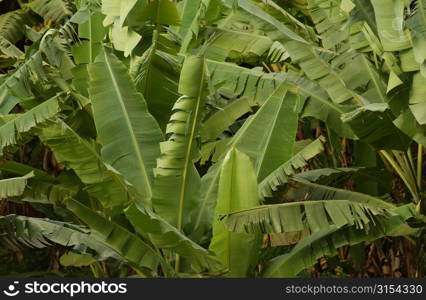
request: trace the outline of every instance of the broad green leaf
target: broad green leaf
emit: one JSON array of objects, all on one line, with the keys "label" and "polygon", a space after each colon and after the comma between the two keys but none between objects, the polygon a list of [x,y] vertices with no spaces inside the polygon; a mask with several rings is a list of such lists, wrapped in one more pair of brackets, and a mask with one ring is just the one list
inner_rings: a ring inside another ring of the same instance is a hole
[{"label": "broad green leaf", "polygon": [[226,155],[221,170],[217,203],[215,210],[215,219],[213,222],[213,235],[209,249],[213,251],[221,262],[225,266],[229,269],[228,277],[246,277],[257,258],[260,248],[261,240],[259,235],[242,233],[233,233],[228,231],[225,227],[224,223],[220,220],[220,216],[228,214],[235,211],[256,206],[259,202],[257,195],[257,182],[255,173],[249,157],[240,151],[233,149]]},{"label": "broad green leaf", "polygon": [[401,214],[388,218],[377,218],[376,225],[367,232],[354,226],[339,228],[333,225],[328,229],[316,232],[304,239],[295,246],[290,253],[278,256],[269,261],[265,269],[263,277],[295,277],[303,270],[315,264],[319,258],[337,254],[337,249],[343,246],[350,245],[356,245],[363,242],[375,240],[385,236],[397,236],[413,234],[417,231],[407,225],[404,221],[414,214],[412,205],[408,205],[395,209],[394,211]]},{"label": "broad green leaf", "polygon": [[410,43],[409,39],[404,31],[403,25],[404,17],[404,0],[372,0],[371,2],[374,8],[378,32],[382,44],[385,51],[397,51],[406,49],[410,47]]},{"label": "broad green leaf", "polygon": [[105,260],[111,258],[124,261],[117,252],[99,240],[84,227],[69,223],[51,220],[44,218],[37,218],[24,216],[10,215],[5,216],[0,216],[0,239],[7,248],[11,246],[14,248],[21,244],[37,248],[44,248],[55,244],[70,248],[74,251],[81,254],[90,253],[98,260]]},{"label": "broad green leaf", "polygon": [[34,177],[34,174],[35,173],[31,172],[21,177],[12,178],[4,179],[0,180],[0,199],[10,197],[18,196],[22,195],[24,191],[27,184],[28,179]]},{"label": "broad green leaf", "polygon": [[420,69],[423,77],[426,77],[426,70],[425,65],[426,55],[423,50],[426,45],[426,2],[423,0],[413,1],[413,12],[406,21],[407,27],[411,29],[412,49],[413,58],[417,64],[416,70]]},{"label": "broad green leaf", "polygon": [[207,94],[207,77],[205,64],[203,56],[186,56],[179,83],[179,92],[182,96],[174,105],[171,118],[166,130],[168,140],[161,143],[161,155],[157,161],[153,200],[155,210],[170,223],[181,230],[188,224],[191,211],[195,209],[198,202],[199,184],[199,175],[193,164],[199,155],[198,145],[196,140],[199,135],[201,119]]},{"label": "broad green leaf", "polygon": [[63,38],[61,30],[67,30],[68,23],[64,23],[66,24],[59,30],[49,29],[43,36],[40,42],[40,50],[45,56],[47,62],[52,66],[58,69],[64,80],[68,80],[72,78],[72,74],[71,70],[74,66],[74,63],[71,58],[69,54],[69,50],[66,45],[66,39]]},{"label": "broad green leaf", "polygon": [[[251,158],[258,180],[268,175],[267,173],[279,167],[282,162],[291,157],[293,152],[297,119],[296,96],[288,93],[282,84],[270,96],[257,112],[246,120],[235,136],[231,140],[228,145],[229,149],[235,148],[243,152]],[[212,220],[212,210],[214,209],[217,197],[219,175],[223,160],[229,151],[225,151],[218,160],[202,178],[201,195],[201,202],[200,207],[195,216],[195,230],[203,231],[210,227]],[[289,127],[289,131],[284,132],[279,130],[282,122],[286,122]],[[269,159],[272,157],[278,157],[276,161]]]},{"label": "broad green leaf", "polygon": [[29,19],[26,12],[21,9],[20,9],[0,14],[0,35],[4,38],[11,43],[15,43],[22,38],[24,34],[23,25],[25,24],[29,24]]},{"label": "broad green leaf", "polygon": [[72,1],[66,0],[34,0],[26,5],[32,10],[41,16],[46,20],[60,21],[64,18],[73,14],[73,6]]},{"label": "broad green leaf", "polygon": [[393,122],[397,128],[419,144],[423,145],[423,147],[426,147],[426,125],[420,125],[415,118],[412,113],[410,109],[407,109],[401,113]]},{"label": "broad green leaf", "polygon": [[223,62],[219,62],[212,60],[207,60],[207,64],[212,84],[218,87],[218,92],[229,98],[238,97],[246,97],[249,101],[250,105],[262,105],[268,98],[278,87],[283,82],[285,77],[285,73],[265,73],[256,68],[252,69],[243,68],[234,64]]},{"label": "broad green leaf", "polygon": [[[258,180],[262,180],[266,176],[273,170],[292,156],[298,117],[297,104],[297,96],[286,92],[285,85],[281,84],[258,111],[255,116],[251,116],[233,138],[231,143],[234,147],[248,155],[253,161]],[[286,131],[280,130],[286,125]]]},{"label": "broad green leaf", "polygon": [[162,249],[172,250],[174,252],[182,256],[197,272],[207,271],[218,271],[222,268],[215,257],[205,249],[190,239],[175,227],[171,225],[158,215],[148,209],[144,208],[137,204],[134,204],[125,210],[125,215],[132,224],[136,231],[143,236],[147,235],[155,246]]},{"label": "broad green leaf", "polygon": [[[136,0],[102,0],[102,13],[108,17],[110,19],[118,18],[120,21],[120,26],[124,26],[123,25],[129,13],[138,1]],[[147,1],[140,1],[145,3]]]},{"label": "broad green leaf", "polygon": [[214,140],[230,126],[239,118],[245,114],[251,111],[251,107],[249,102],[247,98],[243,97],[233,101],[226,105],[224,108],[217,111],[204,122],[201,131],[201,136],[203,141]]},{"label": "broad green leaf", "polygon": [[163,131],[164,131],[172,113],[172,109],[174,104],[179,97],[178,90],[179,72],[180,68],[176,57],[158,49],[158,32],[155,30],[152,44],[148,50],[140,57],[136,57],[131,61],[130,70],[130,74],[134,79],[136,87],[145,97],[150,113],[155,117]]},{"label": "broad green leaf", "polygon": [[393,204],[373,196],[349,190],[323,185],[313,183],[303,180],[296,178],[292,178],[288,187],[289,189],[287,193],[286,192],[287,201],[291,202],[292,201],[315,200],[343,199],[351,201],[356,201],[367,204],[370,203],[378,207],[391,209],[396,206]]},{"label": "broad green leaf", "polygon": [[317,30],[321,37],[324,48],[329,49],[335,49],[345,41],[348,37],[348,26],[344,26],[347,21],[350,11],[356,6],[349,0],[343,0],[332,2],[333,1],[310,0],[309,5],[310,11]]},{"label": "broad green leaf", "polygon": [[[80,196],[82,195],[81,190],[81,185],[76,182],[72,183],[68,182],[62,179],[58,179],[56,183],[42,181],[38,179],[35,176],[29,180],[24,192],[21,197],[13,198],[10,200],[15,202],[20,203],[26,202],[38,204],[47,204],[52,205],[56,208],[60,206],[66,201],[71,198],[81,193]],[[48,217],[55,214],[50,212],[43,209],[43,213]]]},{"label": "broad green leaf", "polygon": [[222,6],[220,0],[208,0],[194,1],[190,0],[182,3],[183,7],[182,18],[183,18],[179,33],[181,37],[182,41],[180,52],[182,54],[190,53],[190,49],[194,47],[197,44],[200,31],[204,30],[203,29],[203,25],[211,25],[214,21],[218,19],[222,11]]},{"label": "broad green leaf", "polygon": [[246,63],[255,64],[259,63],[263,60],[267,61],[271,63],[280,62],[289,57],[287,51],[281,44],[277,42],[274,43],[270,38],[262,35],[248,33],[243,31],[239,31],[224,29],[220,29],[216,31],[217,37],[209,45],[206,50],[206,58],[218,61],[230,61],[238,63]]},{"label": "broad green leaf", "polygon": [[[378,166],[379,162],[377,151],[371,146],[361,141],[354,141],[354,163],[358,168],[363,174],[368,174],[371,180],[358,180],[358,178],[354,178],[355,183],[357,187],[357,191],[369,194],[375,196],[379,195],[379,187],[377,182],[382,182],[384,187],[387,188],[386,184],[391,181],[391,177],[385,176],[386,172],[381,172],[377,174],[373,171],[368,170],[369,168],[363,172],[361,167],[374,167]],[[352,168],[350,168],[343,168],[348,170]]]},{"label": "broad green leaf", "polygon": [[141,40],[143,37],[136,32],[132,30],[127,26],[123,27],[120,26],[115,22],[110,32],[110,37],[113,44],[116,50],[123,51],[125,57],[128,57]]},{"label": "broad green leaf", "polygon": [[273,196],[273,191],[276,191],[278,186],[282,185],[288,182],[289,176],[294,175],[297,171],[299,169],[307,165],[309,160],[316,156],[324,151],[324,146],[323,144],[325,140],[322,136],[320,138],[312,142],[305,147],[276,168],[267,175],[259,184],[259,195],[261,198]]},{"label": "broad green leaf", "polygon": [[59,96],[56,96],[42,103],[30,110],[22,114],[17,115],[14,119],[8,122],[0,127],[0,149],[3,149],[4,147],[16,144],[18,139],[19,135],[29,131],[35,127],[39,124],[53,117],[60,111],[59,102],[58,100]]},{"label": "broad green leaf", "polygon": [[179,28],[179,33],[181,37],[185,37],[193,22],[197,14],[200,4],[202,0],[186,0],[181,2],[183,7],[182,6],[181,12],[182,18],[181,25]]},{"label": "broad green leaf", "polygon": [[344,12],[348,13],[356,7],[356,5],[350,0],[343,0],[340,7]]},{"label": "broad green leaf", "polygon": [[89,66],[90,84],[90,96],[92,103],[94,118],[96,127],[102,147],[101,153],[104,160],[123,175],[125,179],[131,183],[141,196],[145,205],[149,205],[152,194],[153,170],[155,160],[160,154],[158,144],[163,138],[160,128],[155,120],[148,111],[142,95],[138,93],[125,67],[110,51],[105,49],[100,56],[99,61]]},{"label": "broad green leaf", "polygon": [[387,89],[386,93],[387,93],[396,87],[402,84],[404,84],[403,83],[399,77],[392,71],[390,74],[388,82]]},{"label": "broad green leaf", "polygon": [[[289,195],[292,199],[287,199],[288,202],[279,204],[263,205],[244,210],[236,211],[227,215],[226,224],[227,228],[233,232],[245,232],[254,233],[258,232],[267,233],[311,233],[327,229],[333,226],[340,228],[346,226],[356,226],[361,229],[368,231],[375,226],[375,218],[378,216],[389,217],[396,214],[393,212],[394,206],[382,200],[363,194],[337,189],[333,190],[327,187],[313,184],[304,185],[300,183],[293,188],[300,188],[307,192],[309,189],[320,188],[324,195],[308,195],[306,200],[289,192],[285,196]],[[335,191],[329,197],[325,191]],[[295,193],[301,194],[298,190]]]},{"label": "broad green leaf", "polygon": [[175,3],[169,0],[154,0],[152,1],[148,1],[148,5],[142,10],[135,10],[135,12],[138,15],[131,21],[136,23],[141,24],[148,21],[154,24],[173,25],[180,25],[180,18],[179,13],[176,7]]},{"label": "broad green leaf", "polygon": [[307,43],[304,39],[297,34],[290,28],[284,24],[280,22],[275,18],[250,1],[248,0],[239,0],[235,2],[232,0],[222,0],[225,6],[233,9],[234,5],[238,5],[238,8],[244,11],[244,12],[265,23],[276,28],[281,35],[280,37],[280,41],[297,41],[303,43]]},{"label": "broad green leaf", "polygon": [[130,232],[125,228],[115,223],[108,220],[88,207],[73,199],[69,199],[66,203],[67,208],[75,214],[80,219],[89,226],[89,228],[98,234],[100,241],[116,251],[132,264],[142,269],[145,268],[155,272],[158,264],[160,262],[167,272],[168,270],[168,265],[160,255],[138,236]]},{"label": "broad green leaf", "polygon": [[416,73],[413,78],[412,86],[410,92],[409,106],[412,113],[420,125],[426,125],[426,99],[425,95],[426,91],[426,78],[421,75],[420,73]]},{"label": "broad green leaf", "polygon": [[86,188],[89,194],[100,201],[104,207],[108,208],[125,204],[129,202],[128,187],[123,183],[120,175],[115,172],[108,169],[101,158],[100,153],[99,145],[92,141],[83,138],[68,125],[62,121],[48,123],[38,131],[41,141],[53,151],[56,159],[67,167],[72,169],[86,186]]},{"label": "broad green leaf", "polygon": [[1,35],[0,36],[0,53],[2,53],[7,56],[14,58],[19,58],[23,56],[24,56],[24,54],[21,50],[6,39]]},{"label": "broad green leaf", "polygon": [[342,120],[349,125],[360,139],[378,149],[387,149],[406,150],[410,141],[408,137],[396,127],[393,123],[394,118],[389,110],[389,106],[385,103],[375,103],[373,104],[365,105],[351,112],[342,115]]},{"label": "broad green leaf", "polygon": [[315,82],[305,77],[299,76],[292,71],[288,71],[285,78],[291,92],[295,93],[302,97],[306,97],[306,105],[305,105],[302,113],[302,117],[314,117],[327,123],[331,127],[340,135],[350,138],[354,138],[354,134],[349,126],[343,123],[340,116],[351,109],[351,106],[334,104],[327,96],[326,91]]},{"label": "broad green leaf", "polygon": [[50,175],[44,171],[40,170],[41,169],[34,168],[26,164],[14,161],[6,160],[4,160],[0,162],[0,170],[8,172],[16,175],[20,175],[23,176],[31,172],[33,172],[34,176],[34,178],[45,181],[49,182],[53,182],[55,181],[55,177]]},{"label": "broad green leaf", "polygon": [[102,24],[104,17],[100,12],[94,12],[88,17],[87,21],[78,25],[78,29],[79,37],[83,39],[80,43],[75,44],[72,49],[73,51],[74,58],[77,64],[82,63],[92,63],[95,59],[101,50],[101,43],[105,36],[107,32],[106,28],[104,28]]},{"label": "broad green leaf", "polygon": [[376,150],[371,147],[366,148],[372,152],[368,152],[357,145],[356,147],[355,158],[356,162],[359,166],[363,161],[365,166],[372,165],[368,167],[361,166],[359,167],[339,168],[325,168],[309,170],[294,175],[294,179],[301,179],[328,185],[332,183],[345,183],[350,179],[355,181],[357,185],[357,191],[370,194],[371,195],[377,195],[377,184],[379,184],[386,188],[388,187],[391,180],[391,174],[384,169],[374,167],[377,162],[370,157],[358,157],[364,155],[372,153],[376,159]]},{"label": "broad green leaf", "polygon": [[[256,169],[258,182],[260,182],[281,164],[290,160],[293,156],[293,151],[296,138],[296,133],[298,126],[298,107],[300,98],[296,95],[288,93],[285,97],[280,99],[280,89],[277,90],[278,97],[274,98],[274,102],[277,102],[278,106],[275,107],[275,111],[271,111],[270,115],[274,125],[269,128],[269,131],[264,131],[265,137],[261,140],[257,141],[264,145],[264,146],[260,153],[259,162]],[[245,139],[243,139],[236,147],[242,151],[244,151]]]},{"label": "broad green leaf", "polygon": [[34,52],[31,56],[27,58],[25,62],[16,69],[14,73],[9,75],[0,85],[0,113],[5,114],[9,113],[15,106],[18,103],[23,99],[28,99],[33,97],[32,92],[28,90],[28,86],[24,85],[23,79],[27,77],[29,72],[33,72],[30,74],[35,74],[39,77],[36,79],[42,78],[44,79],[46,75],[45,74],[42,65],[42,52],[39,50]]}]

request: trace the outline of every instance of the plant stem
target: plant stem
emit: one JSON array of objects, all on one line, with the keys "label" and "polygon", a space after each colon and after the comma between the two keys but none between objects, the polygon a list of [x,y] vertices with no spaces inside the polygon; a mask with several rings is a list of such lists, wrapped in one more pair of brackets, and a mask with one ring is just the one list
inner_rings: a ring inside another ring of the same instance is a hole
[{"label": "plant stem", "polygon": [[419,144],[418,146],[417,161],[417,184],[421,192],[422,188],[422,162],[423,150],[423,146]]},{"label": "plant stem", "polygon": [[92,273],[95,278],[99,278],[99,276],[96,270],[96,269],[93,264],[90,264],[89,266],[92,272]]},{"label": "plant stem", "polygon": [[175,266],[175,270],[176,274],[178,274],[180,267],[180,261],[181,263],[180,255],[178,254],[176,254]]}]

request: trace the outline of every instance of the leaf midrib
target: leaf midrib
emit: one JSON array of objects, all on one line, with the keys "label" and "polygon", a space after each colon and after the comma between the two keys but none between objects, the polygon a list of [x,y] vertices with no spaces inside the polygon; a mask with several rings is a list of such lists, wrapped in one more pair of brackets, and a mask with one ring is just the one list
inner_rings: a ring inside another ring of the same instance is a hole
[{"label": "leaf midrib", "polygon": [[181,188],[179,198],[179,203],[177,223],[177,227],[180,232],[183,228],[183,209],[186,190],[186,179],[189,167],[190,155],[192,147],[193,140],[196,128],[197,120],[200,108],[201,96],[203,85],[205,75],[205,71],[204,60],[202,62],[203,65],[202,70],[202,75],[196,100],[196,104],[194,112],[193,120],[189,137],[189,140],[185,155],[184,165],[182,171],[182,175]]},{"label": "leaf midrib", "polygon": [[132,129],[133,129],[132,124],[128,115],[121,92],[119,86],[115,77],[106,52],[104,52],[105,62],[107,67],[117,96],[119,100],[119,104],[122,111],[126,125],[128,129],[129,135],[134,148],[138,163],[139,163],[139,169],[142,176],[146,184],[144,184],[147,190],[148,197],[152,197],[152,192],[151,187],[149,183],[149,179],[145,169],[145,167],[142,156],[139,150],[139,145]]}]

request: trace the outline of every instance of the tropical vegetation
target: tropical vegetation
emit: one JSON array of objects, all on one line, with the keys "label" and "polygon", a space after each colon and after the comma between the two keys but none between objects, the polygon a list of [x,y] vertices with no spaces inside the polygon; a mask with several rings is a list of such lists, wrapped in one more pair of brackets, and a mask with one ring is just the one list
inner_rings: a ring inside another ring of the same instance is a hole
[{"label": "tropical vegetation", "polygon": [[[0,242],[6,257],[20,261],[43,248],[56,263],[36,276],[63,268],[74,271],[67,276],[122,277],[246,277],[363,276],[422,277],[425,273],[425,206],[426,87],[426,0],[44,0],[0,0]],[[0,268],[3,275],[33,276],[32,270],[18,270],[11,264]]]}]

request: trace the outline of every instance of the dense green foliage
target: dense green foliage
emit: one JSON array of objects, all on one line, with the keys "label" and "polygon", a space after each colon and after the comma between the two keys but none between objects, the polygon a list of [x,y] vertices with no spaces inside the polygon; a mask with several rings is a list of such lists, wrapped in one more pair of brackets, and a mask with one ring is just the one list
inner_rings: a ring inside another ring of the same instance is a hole
[{"label": "dense green foliage", "polygon": [[25,247],[57,249],[58,262],[68,271],[61,276],[79,276],[74,267],[83,268],[82,275],[90,268],[94,276],[191,277],[298,277],[324,257],[333,257],[348,248],[355,266],[363,265],[366,245],[379,245],[382,237],[403,237],[412,247],[408,256],[417,258],[418,268],[405,276],[424,276],[424,233],[426,218],[423,148],[426,144],[426,0],[204,0],[42,0],[4,1],[0,1],[0,175],[0,246],[16,253]]}]

